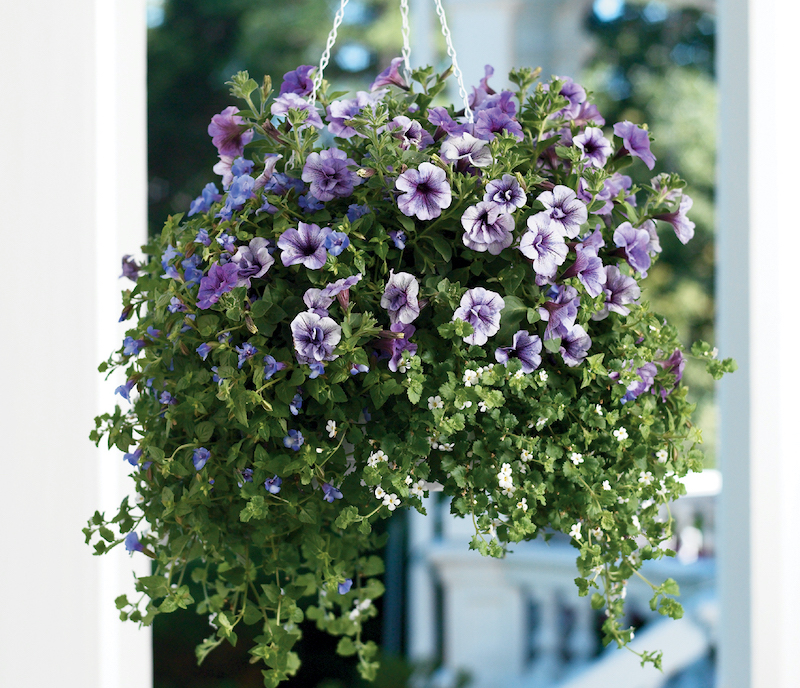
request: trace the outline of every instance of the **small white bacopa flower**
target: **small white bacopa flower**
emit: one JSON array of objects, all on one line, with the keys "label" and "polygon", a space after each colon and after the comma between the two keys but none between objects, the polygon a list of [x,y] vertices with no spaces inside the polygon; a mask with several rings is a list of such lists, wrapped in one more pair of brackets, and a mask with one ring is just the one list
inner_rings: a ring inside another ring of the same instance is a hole
[{"label": "small white bacopa flower", "polygon": [[569,533],[570,537],[575,538],[573,539],[579,540],[582,538],[580,526],[580,523],[575,523],[571,528]]},{"label": "small white bacopa flower", "polygon": [[613,431],[613,436],[620,442],[624,441],[624,440],[628,439],[628,434],[626,429],[623,427]]},{"label": "small white bacopa flower", "polygon": [[383,497],[383,505],[387,507],[390,511],[394,511],[401,503],[396,494],[392,493],[393,494],[388,494]]},{"label": "small white bacopa flower", "polygon": [[329,438],[334,438],[336,434],[336,422],[333,420],[328,420],[326,424],[326,431],[328,432]]},{"label": "small white bacopa flower", "polygon": [[444,408],[444,403],[440,396],[432,396],[428,398],[428,406],[429,410],[440,409]]}]

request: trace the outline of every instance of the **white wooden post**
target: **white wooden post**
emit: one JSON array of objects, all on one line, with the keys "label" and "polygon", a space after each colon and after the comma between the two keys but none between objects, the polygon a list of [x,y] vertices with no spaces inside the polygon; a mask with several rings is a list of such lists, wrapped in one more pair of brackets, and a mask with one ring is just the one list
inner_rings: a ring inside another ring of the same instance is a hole
[{"label": "white wooden post", "polygon": [[[787,134],[793,129],[791,114],[798,107],[797,72],[800,67],[800,44],[795,35],[800,9],[792,0],[730,0],[719,4],[720,151],[718,189],[718,330],[721,355],[737,357],[741,370],[720,384],[721,428],[721,458],[724,480],[719,531],[721,610],[720,686],[727,688],[793,688],[800,685],[800,552],[796,544],[797,507],[800,503],[800,452],[796,430],[800,409],[800,367],[797,363],[799,306],[795,258],[800,247],[800,234],[793,204],[796,197],[796,165]],[[768,198],[788,216],[767,212]]]},{"label": "white wooden post", "polygon": [[60,686],[64,688],[147,688],[152,685],[151,634],[119,621],[113,597],[132,590],[132,566],[148,571],[145,559],[130,559],[123,550],[103,559],[92,557],[80,531],[96,508],[112,510],[127,491],[120,453],[94,449],[87,437],[96,414],[113,406],[114,382],[103,384],[95,368],[121,342],[119,260],[124,252],[135,252],[146,236],[145,15],[144,0],[30,0],[5,4],[0,25],[0,91],[5,95],[0,117],[0,182],[4,229],[0,265],[6,289],[0,304],[2,382],[0,516],[2,619],[0,626],[0,686]]}]

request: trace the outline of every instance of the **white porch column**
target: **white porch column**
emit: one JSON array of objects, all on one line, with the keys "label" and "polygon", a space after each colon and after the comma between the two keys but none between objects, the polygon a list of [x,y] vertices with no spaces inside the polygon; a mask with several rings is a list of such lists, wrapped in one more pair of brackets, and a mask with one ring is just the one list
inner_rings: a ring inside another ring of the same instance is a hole
[{"label": "white porch column", "polygon": [[[798,100],[796,75],[800,66],[800,43],[796,37],[800,8],[793,0],[731,0],[719,3],[720,148],[718,198],[718,329],[721,355],[737,357],[741,370],[720,384],[721,428],[720,453],[724,478],[720,521],[721,650],[719,685],[728,688],[794,688],[800,684],[800,552],[796,546],[797,514],[800,503],[800,447],[796,431],[800,408],[800,367],[797,362],[800,309],[795,256],[800,248],[800,234],[793,204],[797,196],[795,159],[787,133],[791,131]],[[767,198],[789,215],[766,212]]]},{"label": "white porch column", "polygon": [[112,406],[114,382],[103,384],[96,368],[121,341],[119,259],[124,252],[135,252],[146,237],[145,18],[144,0],[29,0],[4,4],[0,33],[0,90],[5,96],[0,118],[0,181],[4,228],[0,267],[6,287],[0,307],[2,384],[0,514],[2,621],[0,625],[0,685],[75,688],[148,688],[152,683],[150,633],[119,621],[113,597],[132,590],[131,565],[148,568],[144,558],[130,559],[123,550],[100,560],[84,543],[81,529],[96,508],[113,510],[127,490],[120,453],[94,449],[88,439],[95,414]]}]

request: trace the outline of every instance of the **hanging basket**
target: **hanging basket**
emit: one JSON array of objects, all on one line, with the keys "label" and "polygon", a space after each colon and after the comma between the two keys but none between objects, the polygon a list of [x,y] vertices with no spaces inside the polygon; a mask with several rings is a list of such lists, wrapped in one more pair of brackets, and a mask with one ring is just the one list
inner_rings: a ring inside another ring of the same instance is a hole
[{"label": "hanging basket", "polygon": [[[221,158],[214,169],[222,181],[208,184],[185,215],[173,216],[143,251],[150,258],[141,265],[126,257],[123,271],[136,285],[123,293],[123,318],[136,323],[101,371],[125,370],[121,407],[97,419],[96,443],[105,437],[133,466],[138,502],[124,501],[113,520],[96,513],[85,532],[99,554],[121,543],[154,559],[154,574],[137,580],[146,602],[117,601],[123,617],[149,625],[156,614],[190,606],[211,617],[216,632],[197,649],[199,660],[225,639],[235,643],[238,624],[257,625],[261,631],[250,653],[265,664],[265,685],[274,686],[296,672],[300,660],[292,651],[305,617],[340,639],[340,654],[357,654],[363,676],[374,677],[376,645],[361,640],[362,623],[377,613],[373,602],[383,591],[375,522],[423,505],[432,490],[443,490],[455,512],[476,525],[471,547],[485,555],[502,556],[508,543],[564,532],[576,547],[579,591],[607,610],[606,637],[624,646],[633,634],[621,625],[624,582],[672,536],[672,522],[658,519],[659,507],[682,493],[681,477],[703,466],[681,378],[685,359],[674,330],[640,301],[640,282],[660,252],[657,221],[688,242],[694,226],[685,216],[691,202],[675,175],[661,175],[639,189],[620,171],[631,163],[653,167],[647,130],[625,121],[609,129],[580,86],[567,79],[535,85],[536,73],[522,69],[510,74],[516,90],[496,93],[485,79],[459,107],[434,105],[448,77],[419,69],[409,81],[405,57],[394,60],[367,91],[348,99],[329,92],[320,68],[302,67],[285,75],[278,93],[239,72],[229,84],[239,103],[214,116],[208,130]],[[654,586],[654,609],[679,616],[674,582]],[[693,349],[716,378],[734,365],[713,359],[707,344]],[[204,597],[192,600],[184,575],[188,563]]]}]

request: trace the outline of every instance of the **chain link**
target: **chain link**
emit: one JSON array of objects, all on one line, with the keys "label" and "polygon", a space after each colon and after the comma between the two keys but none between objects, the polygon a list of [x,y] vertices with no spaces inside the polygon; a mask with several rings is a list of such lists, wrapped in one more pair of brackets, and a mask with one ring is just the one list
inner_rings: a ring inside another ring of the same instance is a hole
[{"label": "chain link", "polygon": [[338,29],[342,22],[345,8],[350,0],[341,0],[340,6],[335,15],[333,26],[328,36],[326,46],[321,58],[318,71],[314,78],[312,93],[309,98],[309,102],[313,105],[315,102],[317,92],[321,86],[324,70],[329,63],[331,51],[336,41]]},{"label": "chain link", "polygon": [[410,52],[410,38],[409,15],[409,9],[408,0],[400,0],[400,7],[402,23],[402,30],[403,44],[402,53],[406,74],[406,80],[410,82],[411,73]]},{"label": "chain link", "polygon": [[439,17],[442,29],[442,34],[444,35],[447,47],[447,54],[452,59],[453,71],[456,77],[459,88],[459,93],[464,103],[464,111],[469,123],[474,123],[474,118],[473,113],[470,107],[468,97],[463,79],[463,75],[457,61],[456,53],[446,19],[444,9],[442,5],[442,0],[435,0],[436,12]]}]

